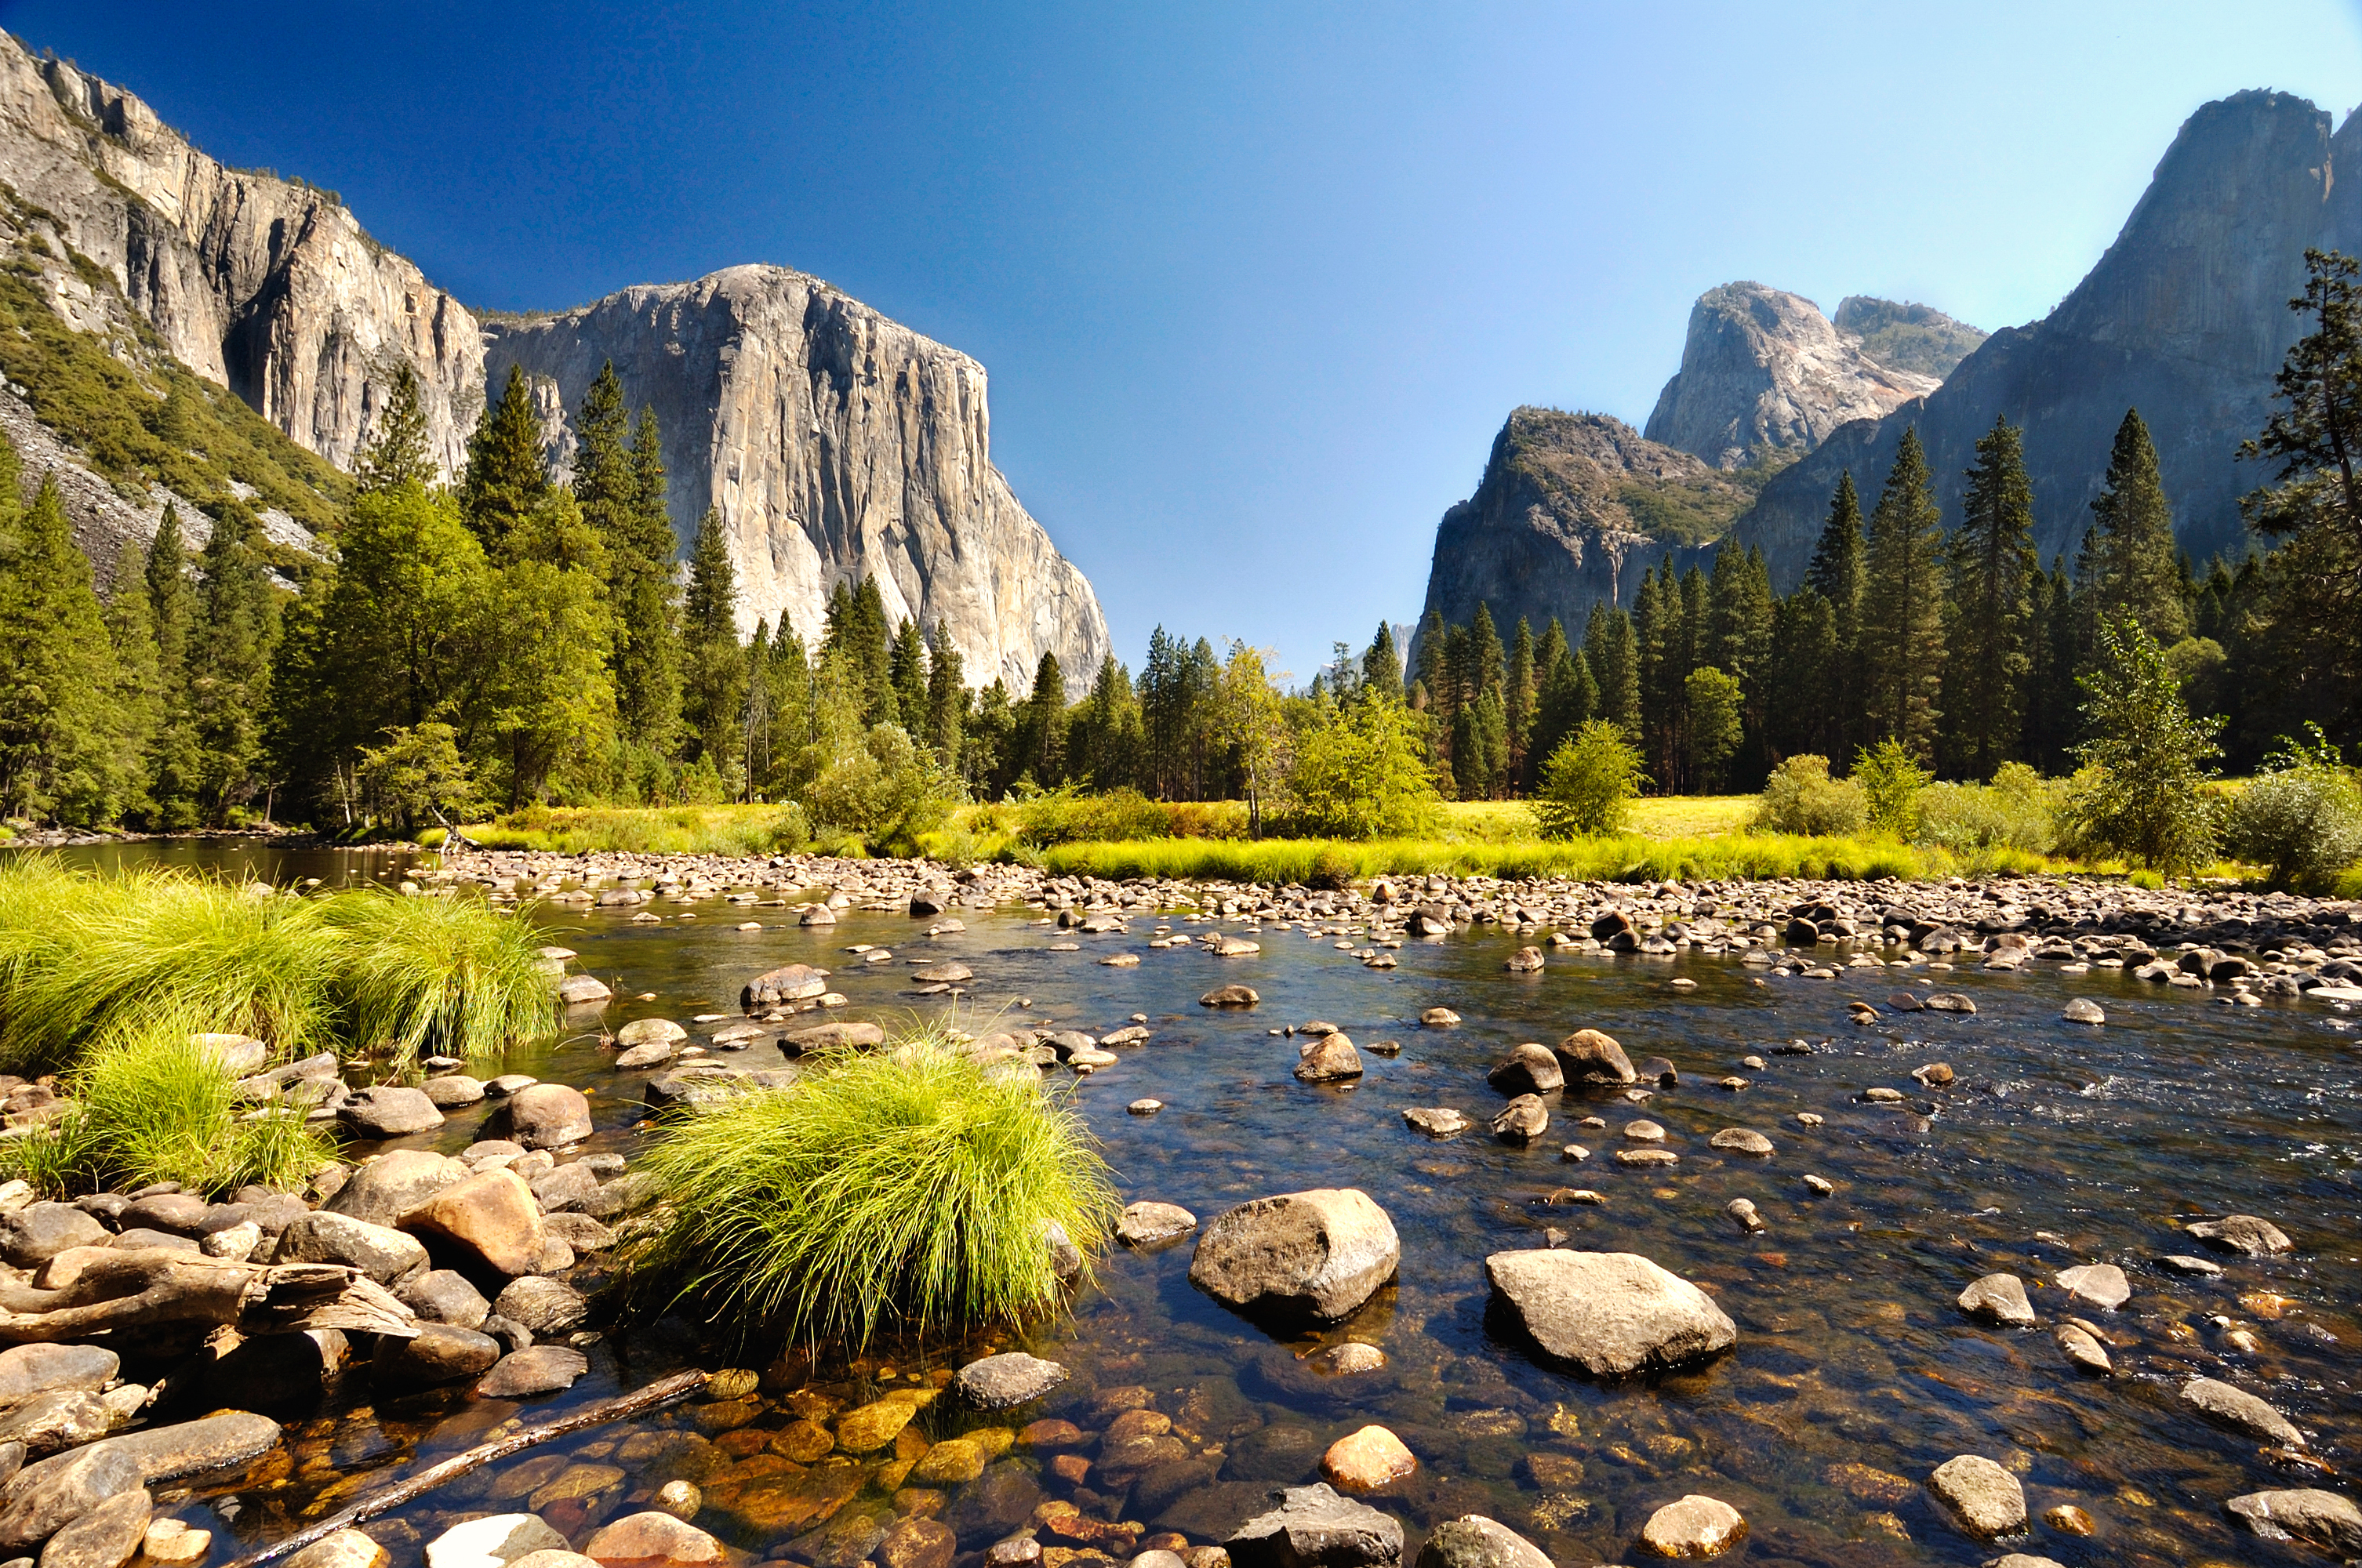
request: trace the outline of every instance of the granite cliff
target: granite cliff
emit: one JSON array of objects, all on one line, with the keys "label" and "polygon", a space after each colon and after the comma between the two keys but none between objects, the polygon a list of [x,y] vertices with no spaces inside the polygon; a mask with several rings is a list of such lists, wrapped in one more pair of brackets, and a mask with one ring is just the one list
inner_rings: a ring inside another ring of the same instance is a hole
[{"label": "granite cliff", "polygon": [[[1665,385],[1645,428],[1646,438],[1688,452],[1728,470],[1760,459],[1806,453],[1845,422],[1879,416],[1937,388],[1942,376],[1888,365],[1865,351],[1860,335],[1832,323],[1811,300],[1749,281],[1713,288],[1695,302],[1689,320],[1680,368]],[[1900,327],[1904,307],[1879,301],[1848,300],[1866,318],[1877,306],[1887,306]]]},{"label": "granite cliff", "polygon": [[[1092,588],[1019,502],[990,459],[986,372],[976,360],[917,334],[809,275],[777,267],[741,265],[689,283],[634,287],[565,314],[487,323],[486,372],[496,386],[516,364],[534,380],[546,412],[572,411],[604,363],[613,362],[629,404],[653,406],[661,427],[675,529],[685,536],[709,505],[718,510],[734,547],[742,627],[785,615],[808,641],[821,632],[828,592],[838,582],[876,576],[890,621],[945,622],[972,682],[1000,677],[1024,690],[1043,651],[1055,652],[1073,690],[1090,679],[1111,643]],[[558,431],[560,464],[571,437]]]},{"label": "granite cliff", "polygon": [[1783,590],[1801,578],[1840,470],[1850,469],[1868,503],[1882,482],[1904,429],[1915,425],[1927,452],[1948,526],[1958,525],[1959,477],[1997,415],[2023,426],[2042,556],[2073,555],[2089,524],[2115,430],[2127,407],[2138,407],[2155,439],[2181,545],[2198,560],[2246,549],[2236,498],[2268,476],[2235,455],[2267,415],[2273,375],[2302,325],[2286,307],[2302,285],[2306,248],[2362,248],[2362,133],[2353,116],[2333,133],[2331,117],[2310,103],[2281,93],[2249,91],[2204,105],[2184,123],[2114,242],[2074,290],[2040,322],[1995,333],[1960,361],[1938,389],[1877,419],[1849,424],[1772,481],[1731,537],[1763,548]]}]

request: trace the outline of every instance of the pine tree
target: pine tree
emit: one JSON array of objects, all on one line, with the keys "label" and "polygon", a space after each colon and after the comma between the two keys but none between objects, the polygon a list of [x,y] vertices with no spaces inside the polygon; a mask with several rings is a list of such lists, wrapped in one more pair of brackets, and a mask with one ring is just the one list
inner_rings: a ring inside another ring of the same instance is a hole
[{"label": "pine tree", "polygon": [[188,682],[188,650],[197,610],[196,594],[188,574],[186,554],[177,508],[169,502],[144,562],[144,590],[157,649],[158,723],[151,744],[147,782],[152,822],[162,831],[181,831],[197,824],[200,761]]},{"label": "pine tree", "polygon": [[53,476],[45,478],[31,505],[18,512],[13,447],[5,465],[9,481],[0,492],[0,531],[14,536],[0,561],[0,813],[93,826],[112,820],[138,786],[125,756],[115,653],[84,555],[74,543]]},{"label": "pine tree", "polygon": [[259,524],[244,502],[224,502],[202,558],[203,586],[187,653],[188,688],[198,756],[198,803],[204,821],[223,824],[263,790],[263,723],[270,703],[270,670],[278,633],[278,601],[261,554]]},{"label": "pine tree", "polygon": [[1430,608],[1424,613],[1417,637],[1411,697],[1412,706],[1436,712],[1441,700],[1439,690],[1445,678],[1445,657],[1448,634],[1439,609]]},{"label": "pine tree", "polygon": [[1842,759],[1847,731],[1840,696],[1846,683],[1841,669],[1843,656],[1834,608],[1819,591],[1807,584],[1777,603],[1774,619],[1772,688],[1766,724],[1766,762],[1773,763],[1801,754]]},{"label": "pine tree", "polygon": [[1716,550],[1710,591],[1711,625],[1700,654],[1703,662],[1726,672],[1740,684],[1742,740],[1727,767],[1732,782],[1753,781],[1769,770],[1763,748],[1772,695],[1772,641],[1777,609],[1766,562],[1759,547],[1741,551],[1728,547]]},{"label": "pine tree", "polygon": [[1125,668],[1110,656],[1105,656],[1091,691],[1071,714],[1067,727],[1067,776],[1094,790],[1103,791],[1134,785],[1142,747],[1142,717],[1132,683]]},{"label": "pine tree", "polygon": [[1065,780],[1066,701],[1062,672],[1054,653],[1045,650],[1038,662],[1031,694],[1018,713],[1013,741],[1015,774],[1043,789],[1054,788]]},{"label": "pine tree", "polygon": [[152,751],[164,712],[164,693],[146,584],[148,553],[130,541],[118,557],[112,593],[105,605],[104,617],[113,651],[116,678],[114,741],[116,753],[109,770],[123,780],[117,810],[153,823],[156,812],[149,787]]},{"label": "pine tree", "polygon": [[1834,759],[1851,755],[1853,738],[1861,733],[1864,694],[1857,664],[1866,569],[1864,527],[1850,471],[1843,470],[1806,574],[1805,584],[1818,592],[1831,610],[1836,641],[1829,700],[1835,704],[1829,755]]},{"label": "pine tree", "polygon": [[1554,617],[1544,633],[1537,656],[1547,660],[1537,697],[1535,722],[1528,750],[1527,784],[1529,789],[1538,786],[1542,767],[1560,744],[1597,715],[1599,690],[1584,653],[1570,647],[1559,623]]},{"label": "pine tree", "polygon": [[928,712],[926,651],[924,639],[915,618],[904,618],[895,635],[889,652],[889,678],[896,697],[898,714],[905,728],[915,733],[922,727]]},{"label": "pine tree", "polygon": [[1940,513],[1932,497],[1924,453],[1914,427],[1906,429],[1871,522],[1857,659],[1863,690],[1864,737],[1897,740],[1923,763],[1932,757],[1944,655]]},{"label": "pine tree", "polygon": [[1662,787],[1678,790],[1682,775],[1679,743],[1683,696],[1681,686],[1686,672],[1682,667],[1683,625],[1681,591],[1672,580],[1669,562],[1661,577],[1655,566],[1648,569],[1637,595],[1633,621],[1637,647],[1642,749],[1646,768]]},{"label": "pine tree", "polygon": [[2136,410],[2128,410],[2114,438],[2103,493],[2091,503],[2095,522],[2086,536],[2076,569],[2086,669],[2099,657],[2099,627],[2131,616],[2161,646],[2169,646],[2187,635],[2187,610],[2181,594],[2171,512],[2162,483],[2156,449]]},{"label": "pine tree", "polygon": [[1490,799],[1497,795],[1509,761],[1509,738],[1502,689],[1497,684],[1485,686],[1455,714],[1452,750],[1454,775],[1462,799]]},{"label": "pine tree", "polygon": [[383,407],[376,414],[370,437],[357,458],[354,470],[362,492],[382,491],[409,481],[430,486],[439,475],[429,449],[429,428],[420,403],[418,382],[413,368],[404,363],[398,365]]},{"label": "pine tree", "polygon": [[710,759],[729,786],[732,782],[724,766],[737,750],[731,743],[741,721],[747,677],[745,652],[737,638],[734,569],[718,512],[710,507],[701,519],[691,552],[682,609],[683,693],[682,714],[689,761]]},{"label": "pine tree", "polygon": [[944,620],[939,619],[929,653],[923,740],[933,747],[945,768],[955,768],[960,761],[968,699],[961,657]]},{"label": "pine tree", "polygon": [[2033,585],[2041,574],[2035,544],[2031,490],[2025,468],[2019,430],[1997,415],[1994,426],[1977,445],[1977,460],[1965,476],[1962,525],[1947,546],[1949,586],[1946,631],[1945,756],[1949,772],[1972,779],[1988,779],[2002,764],[2020,757],[2025,715],[2026,679],[2032,668]]},{"label": "pine tree", "polygon": [[829,653],[842,653],[855,679],[865,723],[900,723],[899,708],[892,674],[890,636],[881,594],[874,578],[866,577],[856,585],[839,584],[830,597],[823,646]]},{"label": "pine tree", "polygon": [[1397,701],[1405,699],[1402,664],[1390,626],[1383,619],[1362,661],[1361,677],[1363,687],[1388,700]]},{"label": "pine tree", "polygon": [[1636,743],[1640,733],[1641,720],[1638,654],[1631,619],[1626,612],[1603,601],[1594,602],[1586,624],[1583,657],[1597,688],[1597,717],[1619,725]]},{"label": "pine tree", "polygon": [[2029,662],[2022,707],[2026,715],[2023,748],[2029,762],[2047,775],[2061,772],[2070,765],[2070,748],[2081,738],[2080,693],[2075,680],[2081,655],[2076,595],[2062,555],[2055,558],[2049,573],[2037,575],[2031,586]]},{"label": "pine tree", "polygon": [[506,553],[510,533],[522,526],[549,489],[544,453],[544,435],[522,368],[513,364],[500,400],[480,422],[469,445],[469,456],[460,488],[463,514],[490,554],[498,558]]},{"label": "pine tree", "polygon": [[[674,561],[677,547],[668,507],[666,475],[654,411],[643,409],[628,456],[631,502],[620,525],[609,513],[601,526],[615,525],[615,536],[610,543],[610,568],[617,635],[613,661],[619,729],[627,741],[659,756],[669,753],[679,731],[681,703],[679,633]],[[774,637],[775,645],[786,639],[784,626]]]},{"label": "pine tree", "polygon": [[1521,615],[1514,631],[1504,692],[1507,741],[1507,770],[1521,778],[1527,760],[1527,749],[1534,717],[1540,675],[1535,641],[1529,619]]}]

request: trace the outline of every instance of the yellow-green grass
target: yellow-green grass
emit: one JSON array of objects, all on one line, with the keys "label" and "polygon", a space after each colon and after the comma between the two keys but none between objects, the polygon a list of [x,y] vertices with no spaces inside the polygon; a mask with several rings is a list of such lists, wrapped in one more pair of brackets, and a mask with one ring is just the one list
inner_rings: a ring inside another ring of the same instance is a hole
[{"label": "yellow-green grass", "polygon": [[[609,851],[677,855],[756,856],[800,848],[800,817],[792,808],[773,804],[724,804],[717,805],[630,808],[531,808],[461,829],[469,839],[490,847],[570,854]],[[441,844],[438,830],[427,836]]]}]

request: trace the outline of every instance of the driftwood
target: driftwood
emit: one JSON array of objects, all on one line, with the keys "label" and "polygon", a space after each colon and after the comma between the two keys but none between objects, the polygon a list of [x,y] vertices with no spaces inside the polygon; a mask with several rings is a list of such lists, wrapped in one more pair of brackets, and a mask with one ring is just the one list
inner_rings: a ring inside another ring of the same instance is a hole
[{"label": "driftwood", "polygon": [[665,1378],[630,1394],[602,1401],[557,1420],[518,1431],[433,1465],[407,1480],[366,1495],[345,1509],[278,1541],[235,1560],[226,1568],[255,1568],[298,1551],[337,1532],[400,1506],[489,1463],[571,1432],[648,1412],[689,1396],[705,1384],[709,1374],[694,1370]]},{"label": "driftwood", "polygon": [[168,1249],[133,1249],[85,1260],[62,1286],[45,1289],[16,1277],[0,1282],[0,1342],[60,1342],[105,1331],[171,1324],[236,1324],[248,1335],[333,1328],[410,1338],[418,1332],[414,1315],[382,1287],[350,1267],[318,1264],[268,1265],[210,1259]]}]

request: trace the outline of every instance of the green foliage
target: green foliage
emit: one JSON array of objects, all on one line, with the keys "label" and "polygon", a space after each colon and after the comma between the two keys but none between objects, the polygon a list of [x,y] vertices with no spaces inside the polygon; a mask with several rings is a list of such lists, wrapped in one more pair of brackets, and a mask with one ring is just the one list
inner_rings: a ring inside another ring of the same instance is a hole
[{"label": "green foliage", "polygon": [[1934,845],[1971,861],[1993,850],[2010,850],[2036,855],[2048,855],[2058,845],[2057,817],[2065,799],[2065,781],[2047,779],[2025,763],[2003,763],[1990,784],[1937,782],[1919,795],[1916,842]]},{"label": "green foliage", "polygon": [[811,844],[811,834],[801,808],[791,801],[781,804],[651,808],[567,808],[534,805],[502,814],[491,823],[469,826],[469,837],[490,847],[576,854],[603,850],[670,855],[756,856],[800,851]]},{"label": "green foliage", "polygon": [[1544,764],[1540,790],[1530,804],[1541,837],[1560,841],[1576,837],[1609,835],[1620,831],[1629,801],[1647,785],[1639,753],[1618,726],[1606,720],[1592,720],[1562,742]]},{"label": "green foliage", "polygon": [[437,467],[428,449],[429,428],[419,401],[417,378],[407,362],[397,365],[386,402],[374,418],[370,436],[357,457],[354,473],[363,492],[384,491],[406,484],[431,485],[439,478]]},{"label": "green foliage", "polygon": [[1851,776],[1861,789],[1868,823],[1871,830],[1908,843],[1918,835],[1918,799],[1932,780],[1932,775],[1920,765],[1915,756],[1896,738],[1891,735],[1874,746],[1857,753]]},{"label": "green foliage", "polygon": [[2095,522],[2084,540],[2077,564],[2077,588],[2083,618],[2087,661],[2102,657],[2102,629],[2129,617],[2159,645],[2170,646],[2187,635],[2188,625],[2170,506],[2163,488],[2156,448],[2136,410],[2128,409],[2114,439],[2102,494],[2091,503]]},{"label": "green foliage", "polygon": [[1696,790],[1709,793],[1717,792],[1725,786],[1727,765],[1743,740],[1742,692],[1738,680],[1714,667],[1705,666],[1691,670],[1684,680],[1686,718],[1686,758],[1690,781]]},{"label": "green foliage", "polygon": [[2317,724],[2307,726],[2312,741],[2285,740],[2281,750],[2268,761],[2267,770],[2242,788],[2231,805],[2224,831],[2224,846],[2234,857],[2266,866],[2275,886],[2326,890],[2334,885],[2339,873],[2362,857],[2362,787]]},{"label": "green foliage", "polygon": [[1977,461],[1965,477],[1962,525],[1946,547],[1949,580],[1946,603],[1945,755],[1949,766],[1981,778],[2017,754],[2023,738],[2034,633],[2032,587],[2040,574],[2034,537],[2032,491],[2024,463],[2021,431],[1998,416],[1992,430],[1977,443]]},{"label": "green foliage", "polygon": [[339,940],[329,991],[340,1035],[367,1055],[399,1071],[410,1071],[427,1055],[495,1059],[511,1045],[547,1036],[558,1021],[555,990],[538,955],[541,936],[529,923],[502,915],[480,900],[461,897],[404,898],[380,890],[361,890],[320,900],[321,924]]},{"label": "green foliage", "polygon": [[1834,320],[1839,330],[1860,335],[1862,351],[1886,366],[1938,378],[1948,377],[1962,359],[1983,341],[1986,334],[1924,305],[1851,295],[1841,302]]},{"label": "green foliage", "polygon": [[1418,719],[1406,705],[1375,689],[1360,691],[1332,715],[1298,737],[1286,783],[1291,805],[1286,816],[1289,833],[1354,840],[1417,835],[1430,830],[1439,801],[1419,747]]},{"label": "green foliage", "polygon": [[94,591],[88,561],[72,539],[53,479],[46,478],[31,506],[19,513],[12,482],[0,496],[0,812],[84,825],[109,822],[142,791],[144,767],[122,701],[117,657]]},{"label": "green foliage", "polygon": [[2092,739],[2075,749],[2084,767],[2075,777],[2063,823],[2068,839],[2080,847],[2111,853],[2170,877],[2208,862],[2213,854],[2219,828],[2216,802],[2202,790],[2220,751],[2221,717],[2195,718],[2185,704],[2179,682],[2156,640],[2136,617],[2099,626],[2103,663],[2081,681],[2089,696],[2083,709]]},{"label": "green foliage", "polygon": [[747,685],[746,657],[737,636],[734,569],[717,510],[709,507],[701,520],[689,564],[689,580],[682,609],[682,723],[687,734],[689,760],[708,759],[723,777],[724,788],[734,790],[740,754],[738,740]]},{"label": "green foliage", "polygon": [[505,559],[511,535],[521,528],[549,490],[543,442],[544,435],[522,367],[512,363],[501,395],[469,437],[468,459],[458,491],[463,514],[490,557]]},{"label": "green foliage", "polygon": [[1862,833],[1869,820],[1866,796],[1858,781],[1832,779],[1827,756],[1806,754],[1785,757],[1772,772],[1749,826],[1751,833],[1805,836],[1853,837]]},{"label": "green foliage", "polygon": [[204,821],[217,824],[229,823],[264,788],[264,728],[270,710],[272,663],[281,630],[280,592],[272,584],[257,519],[243,502],[233,501],[221,506],[200,563],[204,577],[188,647],[186,682],[197,764],[198,804]]},{"label": "green foliage", "polygon": [[363,803],[373,817],[404,833],[424,826],[431,819],[442,823],[465,820],[475,796],[469,771],[456,745],[456,732],[447,723],[431,723],[388,732],[386,745],[359,752],[357,779]]},{"label": "green foliage", "polygon": [[1861,679],[1863,735],[1898,740],[1915,758],[1933,756],[1944,657],[1941,517],[1930,489],[1930,476],[1915,427],[1906,429],[1871,519],[1856,656]]},{"label": "green foliage", "polygon": [[1027,1321],[1054,1309],[1064,1298],[1047,1232],[1054,1225],[1087,1257],[1105,1242],[1120,1208],[1107,1168],[1079,1114],[1042,1089],[1037,1073],[987,1069],[936,1038],[919,1036],[878,1052],[833,1055],[808,1061],[798,1083],[669,1117],[638,1164],[664,1195],[654,1234],[626,1254],[628,1275],[655,1304],[689,1298],[752,1330],[774,1325],[799,1341],[840,1340],[858,1348],[880,1331],[926,1332]]}]

